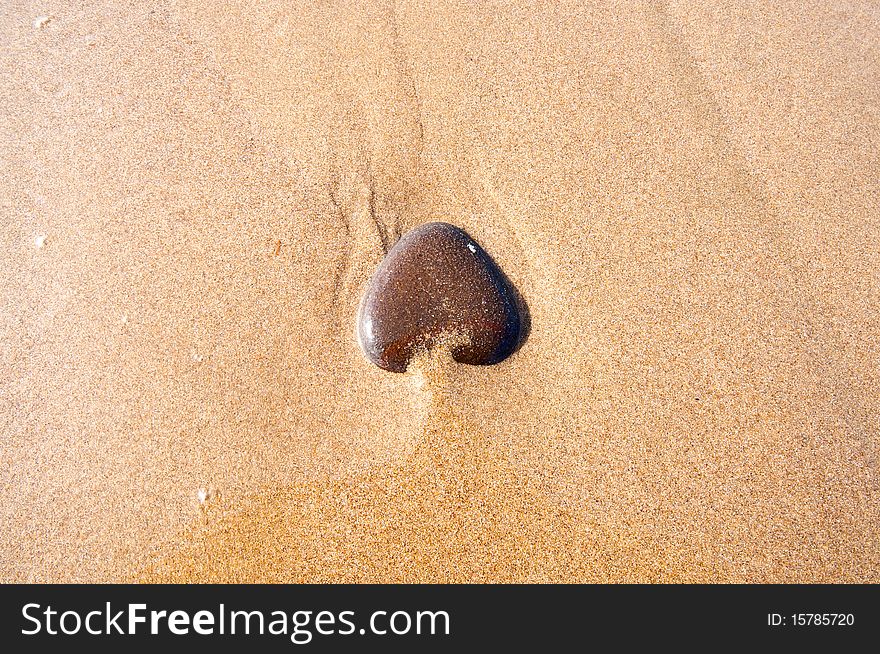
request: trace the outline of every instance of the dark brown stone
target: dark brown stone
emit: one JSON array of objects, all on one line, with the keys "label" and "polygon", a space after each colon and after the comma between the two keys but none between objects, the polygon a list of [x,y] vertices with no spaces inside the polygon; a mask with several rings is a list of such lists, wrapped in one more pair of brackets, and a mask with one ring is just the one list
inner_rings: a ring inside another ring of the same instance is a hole
[{"label": "dark brown stone", "polygon": [[450,344],[453,358],[458,362],[476,365],[494,364],[506,358],[518,345],[522,324],[519,298],[512,285],[487,253],[461,229],[446,223],[435,222],[422,225],[405,234],[388,253],[372,277],[360,306],[357,328],[358,338],[366,357],[378,366],[393,372],[404,372],[417,352],[445,343]]}]

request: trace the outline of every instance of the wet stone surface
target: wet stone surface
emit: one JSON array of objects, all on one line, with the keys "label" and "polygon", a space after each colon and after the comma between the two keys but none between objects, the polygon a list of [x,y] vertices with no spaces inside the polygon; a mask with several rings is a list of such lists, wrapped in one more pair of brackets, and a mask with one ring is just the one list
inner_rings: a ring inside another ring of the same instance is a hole
[{"label": "wet stone surface", "polygon": [[395,372],[404,372],[414,356],[424,350],[439,346],[448,346],[455,360],[465,364],[486,365],[502,361],[517,348],[522,330],[521,302],[513,286],[487,253],[465,231],[446,223],[435,222],[422,225],[405,234],[386,255],[371,279],[360,306],[357,325],[358,340],[367,358],[381,368]]}]

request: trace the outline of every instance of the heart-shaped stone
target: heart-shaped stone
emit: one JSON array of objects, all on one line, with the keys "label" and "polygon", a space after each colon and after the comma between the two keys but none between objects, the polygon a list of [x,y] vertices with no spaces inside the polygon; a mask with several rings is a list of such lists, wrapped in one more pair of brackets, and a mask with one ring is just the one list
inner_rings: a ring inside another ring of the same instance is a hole
[{"label": "heart-shaped stone", "polygon": [[477,365],[494,364],[504,359],[516,349],[520,338],[522,323],[519,297],[512,285],[488,254],[464,231],[448,223],[435,222],[422,225],[405,234],[390,250],[372,277],[360,306],[357,327],[358,340],[367,358],[381,368],[395,372],[405,372],[414,355],[437,346],[448,346],[456,362]]}]

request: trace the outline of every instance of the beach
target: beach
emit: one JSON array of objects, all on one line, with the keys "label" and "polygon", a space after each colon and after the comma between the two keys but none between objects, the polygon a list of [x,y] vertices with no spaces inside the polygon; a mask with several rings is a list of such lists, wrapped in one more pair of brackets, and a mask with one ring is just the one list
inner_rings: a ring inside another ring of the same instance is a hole
[{"label": "beach", "polygon": [[[880,582],[880,8],[877,4],[652,2],[334,2],[126,3],[104,0],[88,4],[9,2],[0,12],[0,195],[3,247],[0,304],[0,575],[3,582]],[[400,375],[367,361],[355,335],[358,306],[373,272],[402,234],[433,220],[462,227],[492,257],[528,305],[529,331],[519,350],[495,366],[470,366],[437,351]]]}]

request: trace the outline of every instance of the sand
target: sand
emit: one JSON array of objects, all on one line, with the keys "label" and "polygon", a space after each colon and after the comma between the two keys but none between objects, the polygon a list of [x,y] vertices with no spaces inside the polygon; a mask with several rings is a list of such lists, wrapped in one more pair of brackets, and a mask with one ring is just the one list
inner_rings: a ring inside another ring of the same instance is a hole
[{"label": "sand", "polygon": [[[263,2],[87,3],[5,3],[0,12],[0,237],[0,580],[5,581],[880,581],[880,10],[877,3],[555,2]],[[389,247],[408,229],[436,219],[465,228],[495,259],[527,301],[532,331],[520,350],[498,366],[458,365],[439,352],[407,374],[386,373],[363,359],[354,335],[356,309],[367,280]]]}]

